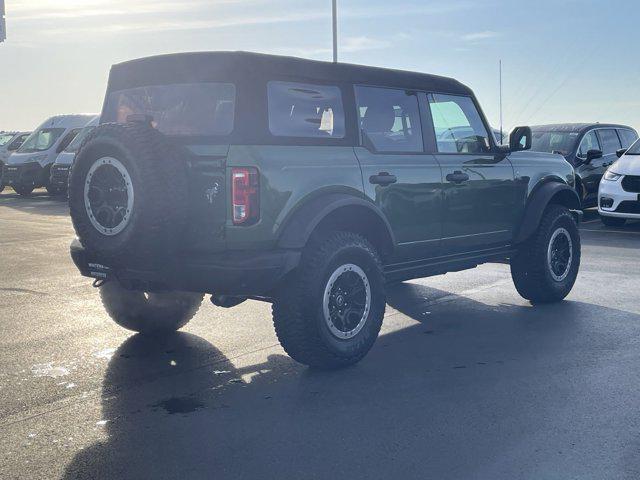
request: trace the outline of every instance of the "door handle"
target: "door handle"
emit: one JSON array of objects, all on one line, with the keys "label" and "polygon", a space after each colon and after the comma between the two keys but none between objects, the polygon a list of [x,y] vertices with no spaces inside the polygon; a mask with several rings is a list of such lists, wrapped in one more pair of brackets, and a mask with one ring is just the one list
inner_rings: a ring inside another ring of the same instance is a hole
[{"label": "door handle", "polygon": [[446,177],[446,181],[458,184],[468,181],[470,177],[466,174],[461,171],[454,171],[454,172],[447,175]]},{"label": "door handle", "polygon": [[368,181],[372,184],[375,184],[383,186],[386,186],[397,182],[397,177],[386,172],[380,172],[376,175],[371,175]]}]

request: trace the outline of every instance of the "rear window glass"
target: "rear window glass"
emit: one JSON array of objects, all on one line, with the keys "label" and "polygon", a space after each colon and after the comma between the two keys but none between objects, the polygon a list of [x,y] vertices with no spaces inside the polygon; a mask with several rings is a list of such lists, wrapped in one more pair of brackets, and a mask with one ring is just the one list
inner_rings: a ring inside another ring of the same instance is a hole
[{"label": "rear window glass", "polygon": [[334,86],[318,85],[273,81],[268,83],[269,129],[274,136],[294,137],[327,138],[345,138],[345,118],[340,88]]},{"label": "rear window glass", "polygon": [[163,133],[169,135],[202,136],[218,136],[231,134],[234,126],[235,104],[236,91],[234,85],[229,83],[200,83],[196,84],[181,84],[150,86],[112,92],[108,97],[103,122],[126,123],[129,116],[135,114],[143,114],[152,117],[152,125]]}]

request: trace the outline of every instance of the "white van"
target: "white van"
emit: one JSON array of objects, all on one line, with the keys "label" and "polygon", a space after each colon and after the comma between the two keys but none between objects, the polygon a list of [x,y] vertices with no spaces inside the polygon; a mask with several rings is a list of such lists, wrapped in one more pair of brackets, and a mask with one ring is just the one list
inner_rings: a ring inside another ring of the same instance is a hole
[{"label": "white van", "polygon": [[0,193],[4,190],[5,186],[2,177],[5,163],[11,154],[15,152],[24,142],[31,132],[0,132]]},{"label": "white van", "polygon": [[[58,154],[67,147],[84,126],[97,115],[93,114],[77,114],[75,115],[60,115],[49,118],[32,133],[18,150],[9,157],[3,170],[3,181],[5,185],[11,186],[19,195],[29,195],[35,188],[45,187],[49,190],[50,169]],[[51,190],[55,193],[55,189]]]},{"label": "white van", "polygon": [[69,173],[70,169],[76,154],[86,137],[99,125],[100,117],[96,116],[81,130],[73,140],[57,157],[50,171],[49,187],[50,185],[49,193],[53,193],[65,194],[67,190]]}]

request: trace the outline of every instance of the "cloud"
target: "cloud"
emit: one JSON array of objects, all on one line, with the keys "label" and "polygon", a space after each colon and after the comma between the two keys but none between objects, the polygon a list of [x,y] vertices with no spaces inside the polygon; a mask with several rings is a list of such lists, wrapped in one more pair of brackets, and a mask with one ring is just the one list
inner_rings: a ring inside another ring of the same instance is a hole
[{"label": "cloud", "polygon": [[498,37],[501,35],[499,32],[491,31],[483,31],[481,32],[476,32],[464,35],[460,38],[465,41],[472,42],[485,40]]}]

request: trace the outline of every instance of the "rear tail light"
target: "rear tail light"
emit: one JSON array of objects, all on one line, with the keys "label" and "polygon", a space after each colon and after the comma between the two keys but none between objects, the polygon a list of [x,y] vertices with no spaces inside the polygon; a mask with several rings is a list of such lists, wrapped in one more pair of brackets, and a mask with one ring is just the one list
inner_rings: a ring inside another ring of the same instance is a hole
[{"label": "rear tail light", "polygon": [[231,174],[232,180],[232,199],[233,221],[234,225],[248,225],[255,224],[259,219],[260,212],[259,197],[259,177],[257,169],[252,167],[243,167],[241,168],[232,168]]}]

